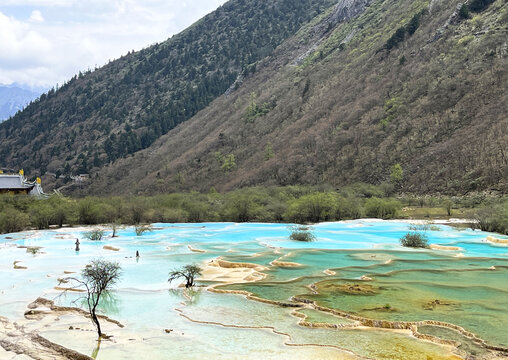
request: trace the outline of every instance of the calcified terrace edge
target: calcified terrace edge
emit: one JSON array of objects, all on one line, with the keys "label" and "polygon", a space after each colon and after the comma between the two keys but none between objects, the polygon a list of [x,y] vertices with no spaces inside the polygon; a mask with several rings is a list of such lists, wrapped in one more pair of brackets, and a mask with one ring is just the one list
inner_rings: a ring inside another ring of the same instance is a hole
[{"label": "calcified terrace edge", "polygon": [[[306,327],[338,329],[347,328],[358,328],[358,327],[387,329],[396,330],[410,330],[413,336],[419,339],[433,342],[442,345],[448,345],[456,347],[461,344],[452,340],[446,340],[430,335],[422,334],[418,332],[418,326],[431,325],[444,327],[458,332],[486,349],[500,352],[508,354],[508,348],[491,345],[471,332],[460,326],[450,323],[431,320],[426,320],[411,322],[380,320],[376,320],[364,317],[357,316],[340,310],[319,306],[313,301],[293,296],[290,300],[295,303],[288,303],[260,298],[247,291],[218,289],[211,287],[206,290],[214,293],[225,294],[235,294],[244,296],[246,299],[279,306],[297,308],[297,310],[293,310],[292,315],[300,318],[299,325]],[[356,323],[350,324],[314,323],[306,321],[307,315],[298,312],[298,309],[303,309],[308,308],[334,315],[344,319],[352,320]],[[210,324],[217,324],[223,326],[229,326],[225,324],[204,321],[201,323]],[[318,346],[328,346],[335,347],[350,352],[350,351],[331,345],[310,344]],[[188,316],[184,316],[193,322],[202,322],[195,320],[191,320]],[[242,327],[244,326],[231,325],[231,327]],[[258,327],[261,328],[272,328],[270,327]],[[248,326],[244,328],[253,328]],[[180,311],[178,308],[174,310]]]},{"label": "calcified terrace edge", "polygon": [[[298,325],[311,328],[315,327],[332,329],[355,328],[380,328],[390,330],[409,330],[415,338],[442,345],[456,348],[460,343],[449,340],[444,340],[434,336],[418,333],[418,326],[427,325],[442,326],[457,331],[484,348],[508,354],[508,348],[491,345],[471,332],[459,326],[450,323],[427,320],[411,322],[376,320],[355,315],[340,310],[319,306],[313,301],[294,296],[290,299],[293,303],[270,300],[258,297],[247,291],[218,289],[216,287],[226,284],[222,282],[206,287],[207,291],[219,294],[234,294],[241,295],[250,300],[283,307],[294,308],[291,314],[299,319]],[[264,329],[287,338],[283,345],[293,347],[318,347],[333,348],[345,353],[361,358],[363,358],[352,351],[336,345],[312,344],[314,343],[296,344],[291,342],[291,335],[277,330],[271,326],[249,326],[225,324],[217,322],[194,320],[180,309],[176,309],[180,316],[192,322],[231,328],[254,329]],[[71,307],[56,306],[52,300],[39,298],[27,306],[28,310],[24,314],[26,319],[37,320],[49,313],[37,310],[38,306],[44,306],[56,313],[72,313],[86,317],[90,316],[87,312],[79,308]],[[88,360],[92,358],[47,340],[35,332],[27,333],[22,332],[24,336],[34,343],[44,347],[48,350],[55,352],[63,358]],[[351,324],[313,323],[306,321],[307,315],[297,311],[305,308],[309,308],[345,319],[355,321]],[[0,342],[1,346],[6,350],[28,355],[35,349],[15,348],[12,343]],[[255,264],[234,263],[221,260],[224,269],[252,268]],[[99,317],[120,327],[124,327],[121,323],[106,316],[100,314]],[[257,282],[263,278],[233,282],[236,283],[247,283]],[[317,293],[315,284],[310,284],[309,288],[313,293]],[[281,256],[272,266],[276,266],[277,261],[285,256]],[[181,305],[186,305],[184,301]]]},{"label": "calcified terrace edge", "polygon": [[189,316],[183,313],[182,309],[175,308],[179,315],[189,321],[195,323],[209,325],[219,326],[227,328],[250,329],[261,329],[268,330],[278,335],[285,336],[288,340],[283,342],[285,346],[300,347],[320,347],[333,348],[341,351],[345,353],[353,355],[356,357],[363,358],[357,354],[350,350],[340,347],[336,345],[327,345],[310,343],[298,344],[290,342],[292,339],[290,334],[276,330],[273,326],[252,326],[242,325],[226,324],[219,322],[197,320],[193,319]]},{"label": "calcified terrace edge", "polygon": [[[461,344],[452,340],[445,340],[435,336],[418,333],[418,327],[426,325],[439,326],[447,328],[458,332],[470,340],[486,349],[494,351],[498,351],[508,355],[508,348],[489,344],[482,338],[460,326],[451,323],[431,320],[425,320],[408,322],[404,321],[377,320],[365,317],[354,315],[342,310],[330,308],[318,305],[313,301],[295,296],[290,297],[291,303],[266,299],[253,295],[253,293],[243,290],[237,290],[217,289],[217,287],[226,284],[215,284],[207,287],[207,291],[220,294],[231,294],[242,295],[247,299],[273,305],[285,307],[298,308],[292,312],[293,315],[300,318],[299,325],[307,327],[318,327],[335,329],[344,328],[357,328],[361,326],[368,328],[375,328],[403,330],[410,330],[413,336],[419,339],[433,342],[437,344],[457,347]],[[347,320],[352,320],[355,322],[351,324],[313,323],[306,321],[307,315],[298,312],[298,309],[308,308],[334,315]],[[290,255],[290,252],[271,262],[271,266],[285,266],[292,267],[302,265],[297,263],[287,263],[279,260]],[[313,283],[307,286],[313,294],[318,294],[316,283]],[[328,275],[333,275],[334,271],[329,269],[323,272]],[[256,282],[265,278],[265,276],[260,279],[246,282]],[[184,316],[188,319],[195,322],[200,322],[195,320],[191,320],[188,316]],[[217,323],[217,325],[226,326],[228,325]],[[336,347],[336,348],[350,352],[350,351]],[[317,346],[326,346],[324,345],[314,344]],[[234,263],[239,265],[243,263]],[[216,324],[211,321],[210,324]]]}]

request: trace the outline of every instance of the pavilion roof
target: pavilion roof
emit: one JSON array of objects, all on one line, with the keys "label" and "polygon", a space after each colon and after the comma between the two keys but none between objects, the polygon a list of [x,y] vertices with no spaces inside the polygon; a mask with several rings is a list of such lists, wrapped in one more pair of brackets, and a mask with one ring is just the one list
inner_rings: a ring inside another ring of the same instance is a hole
[{"label": "pavilion roof", "polygon": [[31,184],[24,182],[22,175],[18,175],[0,174],[0,190],[6,190],[4,189],[13,190],[28,190],[32,189],[35,185],[36,184]]}]

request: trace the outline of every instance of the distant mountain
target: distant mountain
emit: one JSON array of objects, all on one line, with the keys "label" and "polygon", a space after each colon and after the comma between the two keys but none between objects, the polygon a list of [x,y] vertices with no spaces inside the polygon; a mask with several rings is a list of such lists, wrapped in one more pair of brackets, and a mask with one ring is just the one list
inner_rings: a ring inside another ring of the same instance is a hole
[{"label": "distant mountain", "polygon": [[31,101],[36,99],[43,91],[39,92],[16,86],[12,86],[0,85],[0,122],[5,120],[14,115],[17,111],[21,110]]}]

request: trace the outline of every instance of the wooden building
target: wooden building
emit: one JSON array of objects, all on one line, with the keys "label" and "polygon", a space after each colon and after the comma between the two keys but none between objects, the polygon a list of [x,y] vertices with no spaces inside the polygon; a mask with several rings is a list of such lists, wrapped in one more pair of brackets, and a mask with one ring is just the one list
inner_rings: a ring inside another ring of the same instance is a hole
[{"label": "wooden building", "polygon": [[22,169],[18,174],[5,174],[0,171],[0,194],[22,194],[34,196],[45,196],[45,195],[42,189],[40,178],[33,182],[29,182],[24,176]]}]

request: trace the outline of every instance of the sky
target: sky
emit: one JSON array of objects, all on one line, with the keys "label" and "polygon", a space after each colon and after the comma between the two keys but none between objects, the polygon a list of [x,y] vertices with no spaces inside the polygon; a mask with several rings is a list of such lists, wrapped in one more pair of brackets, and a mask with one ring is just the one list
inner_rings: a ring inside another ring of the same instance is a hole
[{"label": "sky", "polygon": [[139,50],[157,42],[163,41],[186,28],[197,20],[226,2],[226,0],[0,0],[0,84],[8,85],[14,83],[33,88],[50,88],[69,79],[81,70],[93,69],[121,56],[132,50]]}]

